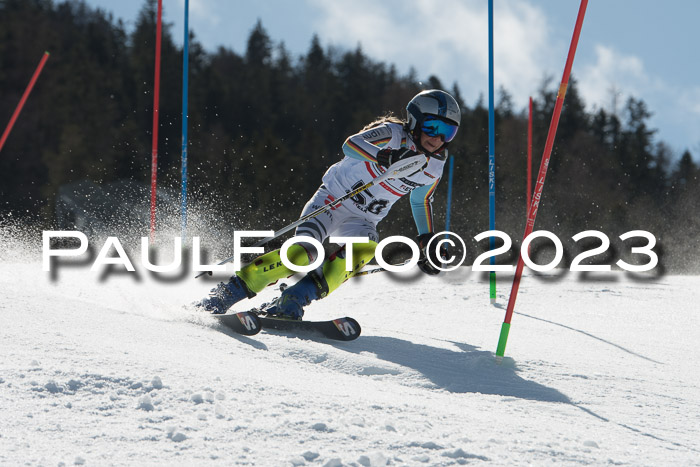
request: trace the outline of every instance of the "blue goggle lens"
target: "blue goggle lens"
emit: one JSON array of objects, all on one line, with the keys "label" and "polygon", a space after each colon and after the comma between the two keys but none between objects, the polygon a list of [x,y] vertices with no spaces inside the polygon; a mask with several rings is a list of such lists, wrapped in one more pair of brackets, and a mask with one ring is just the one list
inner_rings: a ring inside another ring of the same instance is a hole
[{"label": "blue goggle lens", "polygon": [[442,138],[444,142],[450,142],[456,135],[459,127],[451,124],[439,119],[431,117],[426,117],[423,122],[420,130],[427,135],[432,137],[439,136]]}]

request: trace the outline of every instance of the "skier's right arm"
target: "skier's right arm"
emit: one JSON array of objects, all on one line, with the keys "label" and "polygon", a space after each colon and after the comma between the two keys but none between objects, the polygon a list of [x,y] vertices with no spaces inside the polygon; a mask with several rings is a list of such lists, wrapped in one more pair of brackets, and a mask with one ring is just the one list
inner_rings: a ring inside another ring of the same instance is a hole
[{"label": "skier's right arm", "polygon": [[392,131],[385,123],[378,126],[358,133],[347,138],[342,147],[344,155],[354,159],[371,162],[377,162],[377,156],[380,150],[388,144],[392,139]]}]

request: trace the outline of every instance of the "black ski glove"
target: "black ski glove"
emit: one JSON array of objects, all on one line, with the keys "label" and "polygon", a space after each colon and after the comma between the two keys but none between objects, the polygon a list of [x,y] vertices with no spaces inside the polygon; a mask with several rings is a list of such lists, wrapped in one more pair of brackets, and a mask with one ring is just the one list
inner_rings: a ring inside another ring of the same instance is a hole
[{"label": "black ski glove", "polygon": [[442,271],[431,264],[428,258],[431,260],[434,265],[439,266],[443,264],[443,259],[447,258],[448,254],[447,246],[443,243],[439,249],[439,255],[435,252],[438,241],[436,240],[431,243],[429,251],[427,248],[430,241],[434,238],[436,234],[432,232],[417,236],[417,240],[421,253],[420,258],[417,264],[420,270],[425,273],[431,275],[435,275]]},{"label": "black ski glove", "polygon": [[393,149],[386,148],[381,150],[377,153],[376,160],[379,165],[388,168],[393,164],[403,159],[414,156],[420,154],[419,153],[407,148]]}]

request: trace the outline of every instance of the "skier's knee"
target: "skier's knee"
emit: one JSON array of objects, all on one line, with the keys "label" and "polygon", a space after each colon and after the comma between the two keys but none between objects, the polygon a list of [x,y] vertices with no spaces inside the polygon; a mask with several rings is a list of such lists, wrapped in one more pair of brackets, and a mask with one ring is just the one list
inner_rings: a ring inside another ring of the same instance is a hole
[{"label": "skier's knee", "polygon": [[[377,243],[371,240],[367,243],[356,243],[352,245],[352,255],[350,256],[344,247],[328,259],[323,266],[323,276],[328,285],[329,293],[331,292],[362,269],[373,258]],[[350,258],[353,261],[349,262]]]},{"label": "skier's knee", "polygon": [[[242,279],[250,290],[254,293],[258,293],[270,284],[274,283],[280,279],[288,277],[296,273],[282,263],[279,249],[261,256],[241,270],[236,273]],[[287,256],[290,262],[298,266],[306,266],[310,264],[307,252],[301,245],[293,244],[287,251]]]}]

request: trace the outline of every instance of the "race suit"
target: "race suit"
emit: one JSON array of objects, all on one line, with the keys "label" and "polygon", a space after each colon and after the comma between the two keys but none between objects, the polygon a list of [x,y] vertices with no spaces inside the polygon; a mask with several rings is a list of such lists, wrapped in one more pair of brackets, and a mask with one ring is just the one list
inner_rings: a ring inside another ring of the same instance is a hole
[{"label": "race suit", "polygon": [[[391,178],[358,194],[324,216],[320,216],[301,225],[297,231],[297,235],[310,235],[321,241],[330,235],[357,236],[369,235],[372,240],[377,241],[376,226],[388,213],[395,202],[405,195],[410,193],[410,203],[418,234],[423,234],[434,231],[433,226],[432,201],[434,192],[442,174],[445,162],[444,154],[429,157],[427,166],[415,173],[398,179]],[[304,215],[350,192],[367,183],[386,170],[377,164],[376,159],[377,153],[384,148],[396,149],[405,148],[416,150],[416,145],[400,123],[384,123],[349,137],[343,145],[344,158],[329,168],[323,177],[323,184],[302,212]],[[354,224],[366,226],[357,230],[353,226],[342,227],[350,219],[354,219]]]},{"label": "race suit", "polygon": [[[426,167],[413,174],[396,179],[390,178],[357,194],[353,197],[309,220],[297,227],[295,237],[312,237],[322,243],[328,236],[368,238],[368,243],[354,243],[352,250],[352,264],[348,272],[347,253],[343,247],[320,265],[315,276],[324,297],[359,271],[373,258],[378,241],[377,224],[387,215],[393,204],[403,196],[410,193],[411,208],[419,235],[433,232],[432,197],[444,169],[445,155],[430,155]],[[387,122],[349,137],[343,145],[344,158],[329,168],[323,177],[321,186],[304,207],[302,217],[320,208],[366,184],[386,170],[377,164],[376,155],[383,148],[397,149],[405,147],[416,151],[416,145],[401,124]],[[238,273],[252,292],[257,293],[270,284],[293,273],[280,261],[280,251],[276,250],[261,257]],[[317,259],[317,249],[308,242],[300,241],[289,249],[289,259],[295,264],[305,266]]]}]

